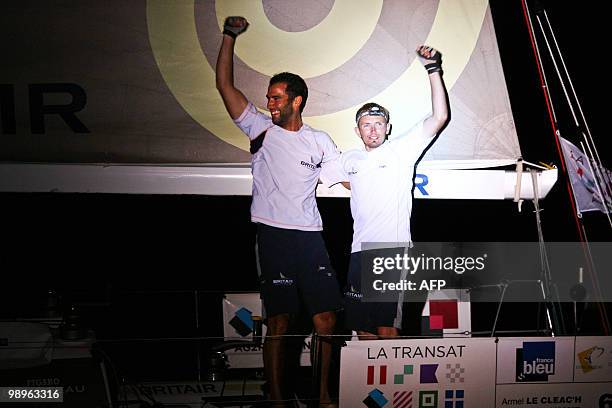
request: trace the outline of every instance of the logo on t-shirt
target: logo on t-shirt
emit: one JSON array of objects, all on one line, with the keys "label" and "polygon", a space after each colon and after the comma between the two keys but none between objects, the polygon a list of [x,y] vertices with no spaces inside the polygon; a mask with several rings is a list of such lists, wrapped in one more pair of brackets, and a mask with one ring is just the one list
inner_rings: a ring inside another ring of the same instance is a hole
[{"label": "logo on t-shirt", "polygon": [[306,167],[312,170],[313,171],[315,171],[318,166],[308,162],[302,161],[300,163],[301,165]]},{"label": "logo on t-shirt", "polygon": [[347,297],[359,300],[362,299],[363,295],[351,285],[350,285],[349,289],[344,293],[345,297]]}]

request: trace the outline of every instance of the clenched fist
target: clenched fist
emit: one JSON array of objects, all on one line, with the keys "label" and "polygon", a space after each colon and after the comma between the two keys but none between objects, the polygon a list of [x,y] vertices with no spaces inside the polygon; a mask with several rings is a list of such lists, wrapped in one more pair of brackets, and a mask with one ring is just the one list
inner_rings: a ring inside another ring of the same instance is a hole
[{"label": "clenched fist", "polygon": [[246,30],[249,24],[247,20],[243,17],[239,16],[230,16],[225,19],[224,26],[223,34],[228,35],[235,39],[235,38]]}]

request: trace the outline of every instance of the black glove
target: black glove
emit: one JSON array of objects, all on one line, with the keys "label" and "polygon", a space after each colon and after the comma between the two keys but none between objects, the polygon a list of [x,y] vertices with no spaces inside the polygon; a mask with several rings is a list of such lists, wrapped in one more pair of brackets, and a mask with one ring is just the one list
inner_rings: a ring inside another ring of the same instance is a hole
[{"label": "black glove", "polygon": [[245,18],[240,16],[230,16],[225,19],[224,26],[223,34],[228,35],[235,39],[237,36],[246,30],[249,24]]},{"label": "black glove", "polygon": [[431,47],[425,46],[421,46],[417,49],[417,53],[424,63],[424,66],[429,74],[442,71],[441,64],[441,53],[435,49]]}]

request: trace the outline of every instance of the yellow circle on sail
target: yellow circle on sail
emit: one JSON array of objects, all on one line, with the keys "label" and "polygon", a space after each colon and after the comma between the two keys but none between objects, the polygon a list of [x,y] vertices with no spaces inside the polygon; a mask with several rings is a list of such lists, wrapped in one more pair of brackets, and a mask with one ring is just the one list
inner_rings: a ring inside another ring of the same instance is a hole
[{"label": "yellow circle on sail", "polygon": [[[202,52],[197,33],[193,0],[147,0],[147,19],[149,39],[158,66],[166,83],[175,97],[192,118],[221,139],[244,150],[248,150],[248,140],[236,127],[225,110],[222,100],[215,87],[215,74]],[[468,62],[476,44],[488,5],[487,0],[440,0],[435,18],[425,43],[440,50],[444,56],[445,81],[447,88],[451,89]],[[416,58],[403,74],[378,95],[370,99],[389,107],[391,111],[401,110],[402,114],[395,114],[393,120],[394,134],[400,134],[429,113],[431,107],[427,74]],[[352,130],[356,105],[336,112],[303,118],[309,125],[328,132],[343,151],[359,144]],[[272,66],[265,65],[271,57],[263,55],[268,43],[264,42],[258,36],[273,28],[262,29],[263,33],[251,26],[237,43],[251,41],[258,46],[253,46],[251,54],[240,50],[242,58],[259,67],[266,73]],[[346,21],[354,21],[354,13],[361,13],[363,8],[373,15],[380,15],[380,2],[367,0],[363,6],[351,8],[344,16]],[[311,50],[309,64],[324,63],[332,53],[327,45],[318,45]],[[344,37],[342,44],[354,53],[363,45],[363,35],[355,38]],[[328,24],[326,20],[333,17],[334,9],[320,24],[327,30],[327,35],[333,35]],[[308,42],[308,35],[322,29],[314,27],[299,34]],[[266,19],[260,21],[258,16],[257,25],[273,25]],[[232,9],[234,15],[246,15],[241,9]],[[316,66],[312,72],[325,71],[324,65]],[[287,70],[291,63],[286,60],[281,70]],[[307,72],[305,66],[294,70],[300,73]],[[253,0],[245,0],[245,3],[260,3]],[[342,58],[351,58],[345,54]],[[225,1],[216,3],[231,3]]]}]

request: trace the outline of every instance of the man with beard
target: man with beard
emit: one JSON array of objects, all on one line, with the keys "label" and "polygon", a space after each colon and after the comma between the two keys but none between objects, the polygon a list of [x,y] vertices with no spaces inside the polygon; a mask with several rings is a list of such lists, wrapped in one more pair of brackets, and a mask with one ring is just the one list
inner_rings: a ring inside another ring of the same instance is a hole
[{"label": "man with beard", "polygon": [[[253,183],[251,213],[251,220],[257,224],[257,248],[262,296],[266,315],[267,334],[264,344],[264,368],[274,406],[284,406],[283,386],[283,359],[286,335],[294,318],[304,306],[318,335],[333,335],[336,319],[335,313],[341,306],[341,297],[336,275],[331,266],[321,233],[322,223],[315,199],[315,190],[323,167],[338,159],[340,153],[327,133],[313,129],[301,121],[308,94],[308,90],[303,78],[291,73],[280,73],[271,78],[267,93],[267,107],[271,117],[262,113],[234,86],[233,71],[233,57],[236,38],[249,26],[244,17],[228,17],[225,21],[223,36],[216,67],[216,85],[230,116],[251,141]],[[321,374],[320,401],[322,406],[329,406],[328,376],[331,345],[323,339],[321,354]],[[339,173],[336,180],[328,180],[330,185],[343,179]]]}]

